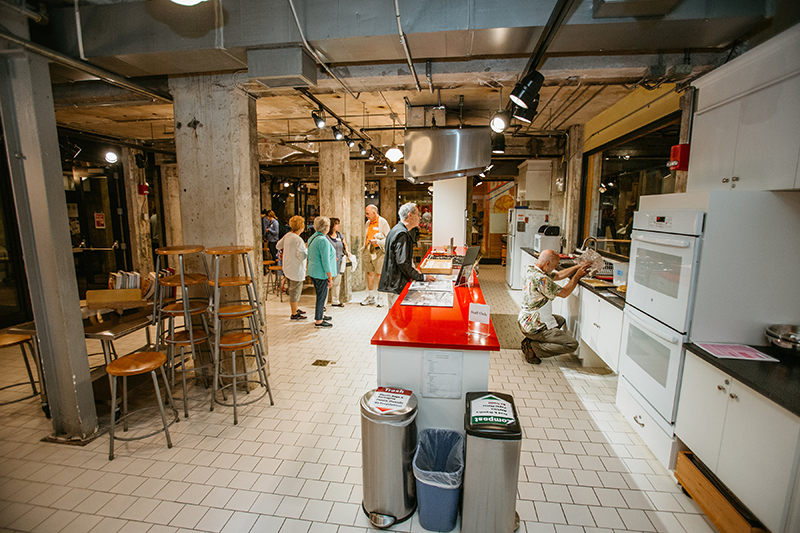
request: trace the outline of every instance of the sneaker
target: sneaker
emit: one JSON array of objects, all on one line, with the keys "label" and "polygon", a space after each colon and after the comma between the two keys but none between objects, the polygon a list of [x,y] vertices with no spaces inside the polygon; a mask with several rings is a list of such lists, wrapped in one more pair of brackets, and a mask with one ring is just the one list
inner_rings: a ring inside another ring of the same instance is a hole
[{"label": "sneaker", "polygon": [[361,305],[364,306],[375,305],[375,298],[373,297],[368,297],[363,301],[362,300]]},{"label": "sneaker", "polygon": [[332,317],[324,315],[323,317],[323,321],[328,321],[332,320]]},{"label": "sneaker", "polygon": [[298,309],[296,313],[302,315],[306,316],[306,312],[304,310]]},{"label": "sneaker", "polygon": [[323,320],[324,321],[318,324],[315,323],[315,328],[331,328],[332,326],[332,324]]},{"label": "sneaker", "polygon": [[298,313],[291,315],[290,316],[290,320],[300,320],[308,318],[305,315],[301,314],[298,311]]},{"label": "sneaker", "polygon": [[378,300],[375,305],[376,305],[376,307],[380,308],[384,306],[384,303],[380,300]]}]

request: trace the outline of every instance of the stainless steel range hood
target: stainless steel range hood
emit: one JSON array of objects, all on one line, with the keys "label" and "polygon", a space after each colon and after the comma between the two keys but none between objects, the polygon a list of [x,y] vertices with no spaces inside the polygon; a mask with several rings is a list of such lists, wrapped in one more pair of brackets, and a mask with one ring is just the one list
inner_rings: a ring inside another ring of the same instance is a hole
[{"label": "stainless steel range hood", "polygon": [[413,183],[431,182],[444,179],[478,175],[491,163],[491,136],[489,128],[483,128],[406,130],[404,137],[404,178]]}]

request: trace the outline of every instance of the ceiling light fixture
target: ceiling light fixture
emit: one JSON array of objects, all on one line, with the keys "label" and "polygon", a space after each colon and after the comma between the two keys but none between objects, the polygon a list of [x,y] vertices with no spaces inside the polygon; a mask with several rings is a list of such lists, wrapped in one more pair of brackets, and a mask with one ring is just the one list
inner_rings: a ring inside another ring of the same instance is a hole
[{"label": "ceiling light fixture", "polygon": [[391,171],[394,173],[396,173],[397,169],[394,165],[391,165]]},{"label": "ceiling light fixture", "polygon": [[502,110],[494,113],[492,117],[490,122],[490,126],[493,131],[497,133],[502,133],[509,125],[511,116],[509,111]]},{"label": "ceiling light fixture", "polygon": [[118,158],[117,154],[113,151],[108,151],[105,155],[105,159],[108,163],[113,164],[117,163],[118,159]]},{"label": "ceiling light fixture", "polygon": [[375,160],[375,155],[374,155],[372,147],[370,147],[368,155],[368,159],[371,161]]},{"label": "ceiling light fixture", "polygon": [[283,183],[283,187],[286,188],[288,188],[290,185],[288,181],[287,181]]},{"label": "ceiling light fixture", "polygon": [[365,155],[368,153],[367,147],[363,144],[365,143],[359,143],[359,149],[360,155],[364,156]]},{"label": "ceiling light fixture", "polygon": [[393,142],[392,146],[386,153],[386,157],[393,163],[397,162],[403,158],[403,153],[397,146],[395,140],[395,129],[394,131],[395,124],[395,120],[394,116],[392,117],[393,125],[392,134],[393,138]]},{"label": "ceiling light fixture", "polygon": [[505,151],[505,139],[504,134],[500,133],[492,135],[492,154],[503,154]]},{"label": "ceiling light fixture", "polygon": [[525,123],[530,124],[537,113],[536,110],[538,103],[539,99],[537,95],[534,101],[529,108],[524,108],[514,105],[512,113],[513,117]]},{"label": "ceiling light fixture", "polygon": [[206,1],[207,0],[171,0],[172,2],[182,6],[193,6]]},{"label": "ceiling light fixture", "polygon": [[482,178],[485,178],[486,177],[485,172],[482,172],[478,175]]},{"label": "ceiling light fixture", "polygon": [[514,87],[510,95],[511,101],[518,106],[524,108],[530,108],[535,100],[538,102],[538,93],[544,81],[543,75],[537,71],[533,70],[524,76]]},{"label": "ceiling light fixture", "polygon": [[350,136],[345,136],[344,139],[348,147],[351,148],[356,144],[355,140],[352,137],[352,131],[350,131]]},{"label": "ceiling light fixture", "polygon": [[478,181],[475,185],[475,187],[477,187],[483,184],[483,182],[482,181]]},{"label": "ceiling light fixture", "polygon": [[312,111],[311,116],[315,124],[318,129],[322,129],[325,127],[326,123],[322,109],[320,109],[318,113]]},{"label": "ceiling light fixture", "polygon": [[332,127],[332,132],[334,136],[334,139],[338,140],[342,140],[344,137],[344,135],[340,129],[341,124],[339,122],[337,125]]}]

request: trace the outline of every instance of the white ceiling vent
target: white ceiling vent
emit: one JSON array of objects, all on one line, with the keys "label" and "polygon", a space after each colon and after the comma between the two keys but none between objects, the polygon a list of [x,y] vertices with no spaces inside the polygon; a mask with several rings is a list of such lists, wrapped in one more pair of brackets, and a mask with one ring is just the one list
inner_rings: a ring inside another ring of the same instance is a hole
[{"label": "white ceiling vent", "polygon": [[260,82],[269,87],[298,87],[317,86],[317,69],[315,61],[304,49],[297,47],[287,48],[260,50],[248,50],[247,54],[248,70],[249,77]]}]

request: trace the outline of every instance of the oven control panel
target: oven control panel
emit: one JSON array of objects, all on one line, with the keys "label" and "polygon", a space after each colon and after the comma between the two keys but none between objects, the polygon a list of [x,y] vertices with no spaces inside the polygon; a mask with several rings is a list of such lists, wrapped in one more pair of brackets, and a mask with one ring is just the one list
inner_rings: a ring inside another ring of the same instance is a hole
[{"label": "oven control panel", "polygon": [[704,213],[695,211],[655,210],[650,211],[638,211],[634,213],[634,222],[633,226],[636,230],[685,235],[696,236],[702,235],[704,219]]}]

